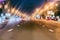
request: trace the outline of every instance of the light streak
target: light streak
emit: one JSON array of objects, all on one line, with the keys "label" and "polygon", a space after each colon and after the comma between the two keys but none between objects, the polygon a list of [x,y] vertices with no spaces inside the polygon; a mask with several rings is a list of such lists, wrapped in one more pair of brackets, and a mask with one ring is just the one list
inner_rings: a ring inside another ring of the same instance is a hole
[{"label": "light streak", "polygon": [[[47,2],[43,7],[42,9],[42,7],[35,9],[34,14],[32,14],[32,18],[33,17],[38,14],[40,15],[41,14],[46,14],[47,12],[47,11],[51,10],[52,11],[56,11],[58,9],[56,7],[59,5],[55,2],[58,0],[54,0],[51,2]],[[50,1],[51,1],[52,0],[50,0]]]},{"label": "light streak", "polygon": [[8,12],[12,14],[19,15],[17,16],[22,16],[26,17],[28,15],[23,13],[18,9],[17,10],[15,6],[14,9],[12,6],[11,9],[9,8],[7,4],[8,4],[8,2],[5,6],[7,9],[8,7],[7,12]]},{"label": "light streak", "polygon": [[18,8],[19,11],[19,9],[22,10],[22,9],[19,8],[22,8],[23,3],[27,0],[24,0],[20,5]]},{"label": "light streak", "polygon": [[[38,8],[36,8],[31,16],[28,17],[34,18],[35,18],[35,17],[37,14],[40,15],[44,13],[44,12],[48,13],[45,11],[50,11],[48,10],[54,11],[52,10],[56,8],[54,7],[58,5],[56,4],[55,6],[55,3],[56,1],[52,2],[47,2],[42,8],[42,6]],[[12,15],[13,14],[20,16],[27,17],[28,15],[24,13],[23,13],[19,10],[23,4],[25,2],[23,1],[19,7],[18,8],[17,10],[16,8],[19,3],[19,2],[16,4],[14,8],[12,6],[11,8],[11,13],[10,11],[10,10],[7,4],[9,3],[7,3],[5,8],[8,8],[8,13],[9,11]]]}]

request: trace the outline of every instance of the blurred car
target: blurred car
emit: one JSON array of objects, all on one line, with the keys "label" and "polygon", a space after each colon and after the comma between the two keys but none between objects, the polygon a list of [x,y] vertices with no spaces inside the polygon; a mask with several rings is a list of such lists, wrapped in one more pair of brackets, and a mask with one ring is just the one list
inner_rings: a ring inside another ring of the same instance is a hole
[{"label": "blurred car", "polygon": [[59,17],[58,22],[60,22],[60,18]]},{"label": "blurred car", "polygon": [[41,16],[39,15],[34,16],[37,18],[35,19],[41,19]]},{"label": "blurred car", "polygon": [[51,17],[47,16],[46,17],[45,19],[47,20],[51,20]]},{"label": "blurred car", "polygon": [[50,20],[55,20],[55,16],[53,15],[52,14],[50,18],[52,19]]},{"label": "blurred car", "polygon": [[0,29],[1,29],[5,28],[6,24],[7,26],[8,20],[4,20],[0,25]]}]

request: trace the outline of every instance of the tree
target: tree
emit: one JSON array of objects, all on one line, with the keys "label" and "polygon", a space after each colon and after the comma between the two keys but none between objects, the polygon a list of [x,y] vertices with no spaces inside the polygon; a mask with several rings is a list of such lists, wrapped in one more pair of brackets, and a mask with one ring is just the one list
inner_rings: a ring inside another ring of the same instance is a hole
[{"label": "tree", "polygon": [[1,17],[2,10],[0,7],[0,15]]},{"label": "tree", "polygon": [[55,16],[60,16],[60,11],[56,11],[55,14]]}]

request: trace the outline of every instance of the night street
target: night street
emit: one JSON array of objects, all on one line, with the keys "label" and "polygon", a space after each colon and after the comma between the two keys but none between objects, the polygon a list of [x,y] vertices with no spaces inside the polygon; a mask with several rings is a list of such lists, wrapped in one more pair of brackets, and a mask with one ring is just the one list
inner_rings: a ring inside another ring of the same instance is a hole
[{"label": "night street", "polygon": [[0,40],[60,40],[60,0],[0,0]]}]

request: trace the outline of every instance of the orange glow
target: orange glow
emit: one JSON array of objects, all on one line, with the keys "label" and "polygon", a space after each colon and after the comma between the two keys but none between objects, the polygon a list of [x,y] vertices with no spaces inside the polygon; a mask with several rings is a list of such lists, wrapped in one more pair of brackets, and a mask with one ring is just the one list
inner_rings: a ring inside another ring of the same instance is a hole
[{"label": "orange glow", "polygon": [[15,13],[15,8],[12,8],[11,11],[11,13]]},{"label": "orange glow", "polygon": [[45,10],[48,10],[49,9],[48,4],[46,7],[45,5]]},{"label": "orange glow", "polygon": [[34,14],[33,12],[32,17],[35,17],[35,15],[39,14],[39,15],[44,13],[50,10],[52,11],[57,8],[55,7],[59,5],[55,2],[58,0],[54,0],[53,2],[49,2],[44,5],[42,9],[41,7],[36,9],[35,8]]},{"label": "orange glow", "polygon": [[57,2],[55,5],[58,6]]},{"label": "orange glow", "polygon": [[[43,7],[36,8],[30,17],[32,18],[30,19],[35,19],[35,17],[37,14],[40,15],[44,13],[44,14],[48,12],[47,11],[51,10],[51,11],[57,6],[59,5],[55,3],[56,1],[56,0],[53,2],[49,2],[43,5]],[[19,10],[15,8],[11,8],[11,9],[12,10],[8,9],[8,12],[10,12],[14,14],[20,16],[25,17],[29,16],[25,13],[23,13]],[[8,5],[5,5],[5,9],[8,8],[9,8]],[[0,6],[1,8],[1,4]]]}]

